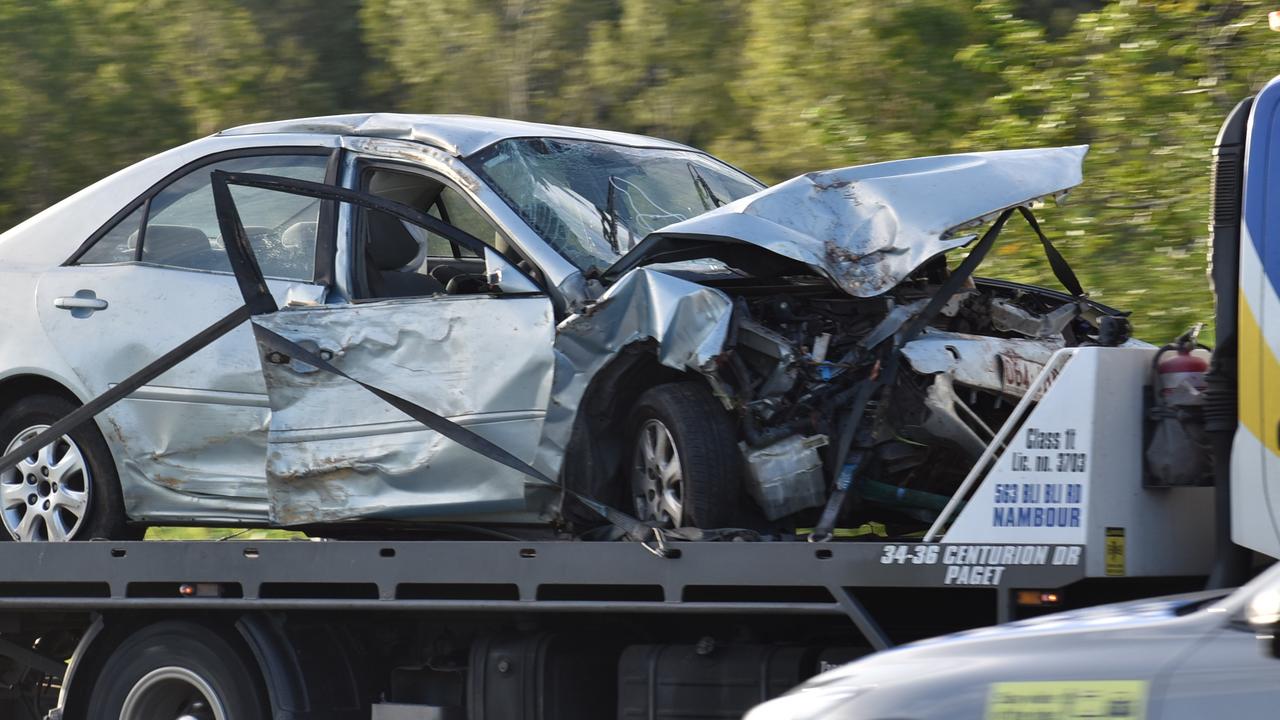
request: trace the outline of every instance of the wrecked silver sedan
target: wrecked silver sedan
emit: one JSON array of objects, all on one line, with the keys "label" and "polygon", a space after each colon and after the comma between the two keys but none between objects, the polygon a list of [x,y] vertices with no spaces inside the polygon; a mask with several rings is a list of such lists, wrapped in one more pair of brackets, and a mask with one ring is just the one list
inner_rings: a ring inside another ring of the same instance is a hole
[{"label": "wrecked silver sedan", "polygon": [[[1079,184],[1084,147],[978,153],[901,161],[807,174],[771,188],[698,150],[656,139],[610,132],[466,117],[374,114],[286,121],[235,128],[148,159],[101,181],[0,236],[0,292],[10,308],[0,350],[0,519],[14,540],[125,537],[153,524],[267,525],[346,530],[407,526],[463,534],[480,525],[579,533],[620,517],[649,526],[825,534],[872,518],[903,534],[929,524],[1056,348],[1125,341],[1124,322],[1088,298],[1025,208]],[[1032,223],[1067,293],[973,278],[973,268],[1016,212]],[[945,252],[966,246],[969,258],[949,268]]]}]

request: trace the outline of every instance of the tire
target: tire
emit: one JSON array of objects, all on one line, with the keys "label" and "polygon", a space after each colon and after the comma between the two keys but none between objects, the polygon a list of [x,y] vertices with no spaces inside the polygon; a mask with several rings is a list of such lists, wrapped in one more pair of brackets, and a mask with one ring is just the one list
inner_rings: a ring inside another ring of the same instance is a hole
[{"label": "tire", "polygon": [[[642,394],[634,405],[629,426],[629,452],[626,470],[631,510],[642,520],[655,521],[666,527],[695,527],[707,529],[729,527],[740,523],[744,501],[741,483],[741,462],[731,419],[721,404],[702,383],[678,382],[655,386]],[[673,489],[667,473],[673,458],[678,466],[679,482]],[[664,432],[670,442],[664,445],[661,437]],[[675,510],[674,501],[678,501],[679,509]],[[666,454],[674,448],[674,455]]]},{"label": "tire", "polygon": [[262,679],[252,656],[240,646],[229,642],[209,627],[191,622],[165,621],[148,626],[126,637],[105,661],[90,690],[86,720],[145,720],[190,717],[200,720],[268,720],[270,713]]},{"label": "tire", "polygon": [[[99,538],[126,540],[141,538],[143,529],[128,526],[125,517],[118,475],[105,440],[92,422],[87,422],[13,469],[0,474],[0,540],[44,541],[49,540],[79,540]],[[0,455],[77,409],[77,404],[57,395],[41,394],[22,397],[0,413]]]}]

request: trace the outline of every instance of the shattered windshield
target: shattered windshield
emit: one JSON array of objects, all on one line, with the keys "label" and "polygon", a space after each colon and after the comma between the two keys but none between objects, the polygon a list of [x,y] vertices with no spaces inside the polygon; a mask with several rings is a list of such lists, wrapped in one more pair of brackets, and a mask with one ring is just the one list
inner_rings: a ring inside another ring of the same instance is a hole
[{"label": "shattered windshield", "polygon": [[604,270],[652,231],[706,212],[763,188],[746,175],[706,155],[690,151],[630,147],[599,142],[540,138],[502,140],[468,159],[468,163],[542,238],[584,272]]}]

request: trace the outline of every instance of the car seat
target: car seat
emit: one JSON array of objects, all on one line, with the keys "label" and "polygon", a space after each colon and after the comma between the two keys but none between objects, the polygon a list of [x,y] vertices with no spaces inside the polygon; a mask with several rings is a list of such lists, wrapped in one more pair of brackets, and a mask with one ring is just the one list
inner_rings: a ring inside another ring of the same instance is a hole
[{"label": "car seat", "polygon": [[[151,224],[146,227],[143,243],[142,262],[160,265],[192,269],[230,271],[230,265],[226,253],[213,247],[208,236],[202,230],[193,227],[174,225]],[[136,246],[136,239],[131,237],[130,244]]]},{"label": "car seat", "polygon": [[425,296],[445,292],[444,285],[431,276],[403,269],[419,255],[419,243],[398,218],[381,212],[372,212],[367,214],[367,241],[365,245],[366,275],[371,296],[380,298]]}]

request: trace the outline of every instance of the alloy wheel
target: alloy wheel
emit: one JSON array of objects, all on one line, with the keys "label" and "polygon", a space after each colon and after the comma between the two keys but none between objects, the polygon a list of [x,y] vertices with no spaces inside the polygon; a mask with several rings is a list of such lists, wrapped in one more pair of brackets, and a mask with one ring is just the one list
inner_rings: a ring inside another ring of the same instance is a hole
[{"label": "alloy wheel", "polygon": [[684,486],[680,458],[671,432],[663,422],[655,418],[650,418],[641,425],[635,447],[631,477],[631,483],[636,512],[643,519],[655,520],[665,526],[681,527],[684,520],[683,508]]},{"label": "alloy wheel", "polygon": [[[74,440],[65,435],[20,461],[16,467],[0,474],[0,518],[11,537],[19,541],[61,541],[73,539],[88,514],[92,485],[92,477],[85,456]],[[5,455],[47,429],[49,425],[34,425],[23,430],[6,446]]]}]

